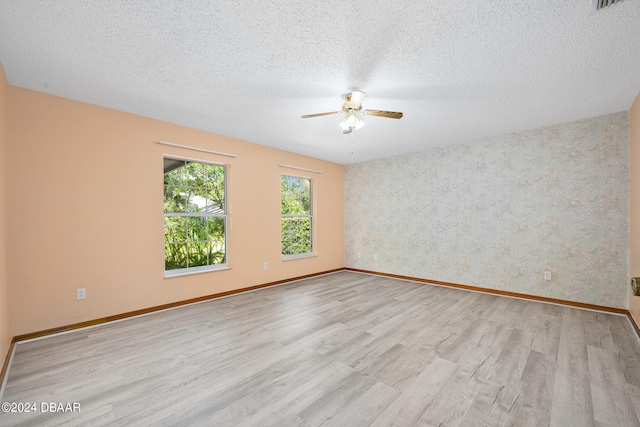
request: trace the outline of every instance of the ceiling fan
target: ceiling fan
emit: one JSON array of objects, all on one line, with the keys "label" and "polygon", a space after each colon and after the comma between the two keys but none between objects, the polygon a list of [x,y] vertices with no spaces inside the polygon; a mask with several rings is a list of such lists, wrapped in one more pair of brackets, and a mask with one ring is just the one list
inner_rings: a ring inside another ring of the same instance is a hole
[{"label": "ceiling fan", "polygon": [[343,131],[343,134],[348,134],[360,128],[364,125],[364,121],[360,118],[359,114],[398,119],[403,118],[403,113],[379,110],[372,110],[362,109],[362,102],[366,93],[355,89],[354,91],[345,95],[345,101],[342,107],[341,111],[327,112],[307,115],[303,115],[302,118],[309,118],[333,115],[344,113],[347,114],[343,121],[339,124]]}]

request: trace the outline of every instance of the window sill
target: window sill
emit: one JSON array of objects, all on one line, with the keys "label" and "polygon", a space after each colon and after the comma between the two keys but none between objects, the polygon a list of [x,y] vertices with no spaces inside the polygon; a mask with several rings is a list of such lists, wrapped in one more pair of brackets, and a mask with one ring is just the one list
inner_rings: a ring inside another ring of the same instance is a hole
[{"label": "window sill", "polygon": [[171,278],[197,274],[213,272],[226,270],[230,270],[232,268],[228,266],[224,266],[222,267],[199,269],[190,270],[186,271],[182,270],[171,270],[165,271],[164,276],[165,279],[169,279]]},{"label": "window sill", "polygon": [[300,259],[316,257],[318,256],[314,253],[306,253],[304,254],[286,255],[282,256],[282,261],[288,261]]}]

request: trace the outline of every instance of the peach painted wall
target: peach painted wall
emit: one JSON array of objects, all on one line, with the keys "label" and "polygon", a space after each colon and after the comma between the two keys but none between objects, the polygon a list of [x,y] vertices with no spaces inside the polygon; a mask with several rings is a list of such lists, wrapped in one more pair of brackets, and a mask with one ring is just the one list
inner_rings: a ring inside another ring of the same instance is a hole
[{"label": "peach painted wall", "polygon": [[[9,132],[12,164],[11,229],[13,305],[14,334],[18,335],[158,305],[343,267],[344,204],[343,199],[343,166],[328,162],[117,111],[9,86]],[[164,155],[228,164],[229,224],[228,258],[230,270],[164,279],[162,166]],[[315,257],[283,262],[280,253],[280,177],[283,172],[313,178],[316,212]],[[156,144],[160,140],[234,154],[237,159]],[[305,173],[279,167],[279,162],[320,171],[324,174]],[[86,288],[87,300],[75,301],[75,289]],[[269,270],[263,270],[263,262],[268,262]]]},{"label": "peach painted wall", "polygon": [[[640,166],[640,92],[636,98],[630,110],[630,203],[630,231],[629,254],[629,272],[631,277],[640,277]],[[629,284],[626,285],[629,286],[629,309],[637,324],[640,325],[640,297],[632,295]]]},{"label": "peach painted wall", "polygon": [[0,65],[0,370],[9,347],[13,334],[11,323],[11,314],[9,280],[8,269],[9,245],[7,236],[8,234],[9,203],[8,199],[9,195],[9,146],[8,123],[8,84],[1,62]]}]

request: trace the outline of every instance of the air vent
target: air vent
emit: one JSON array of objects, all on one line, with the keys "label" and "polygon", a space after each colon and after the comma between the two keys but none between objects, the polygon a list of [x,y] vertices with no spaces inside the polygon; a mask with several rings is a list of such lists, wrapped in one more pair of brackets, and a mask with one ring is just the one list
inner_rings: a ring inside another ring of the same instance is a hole
[{"label": "air vent", "polygon": [[592,7],[594,11],[600,10],[617,3],[621,2],[623,0],[593,0],[592,3]]}]

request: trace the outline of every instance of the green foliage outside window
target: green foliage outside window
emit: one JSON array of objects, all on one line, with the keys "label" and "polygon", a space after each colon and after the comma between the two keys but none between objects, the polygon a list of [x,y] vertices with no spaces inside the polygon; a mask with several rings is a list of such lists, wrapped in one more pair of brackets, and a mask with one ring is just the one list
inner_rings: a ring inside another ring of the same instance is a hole
[{"label": "green foliage outside window", "polygon": [[283,175],[281,178],[281,210],[282,216],[281,220],[282,232],[282,255],[292,255],[308,253],[312,252],[312,214],[311,179]]},{"label": "green foliage outside window", "polygon": [[225,166],[205,164],[165,158],[164,189],[165,233],[165,270],[171,270],[220,264],[226,263],[226,227]]}]

